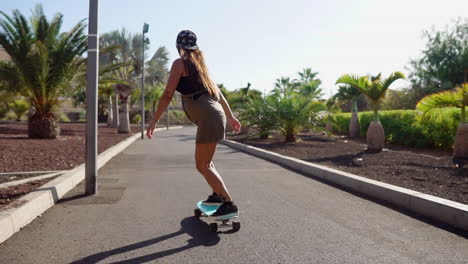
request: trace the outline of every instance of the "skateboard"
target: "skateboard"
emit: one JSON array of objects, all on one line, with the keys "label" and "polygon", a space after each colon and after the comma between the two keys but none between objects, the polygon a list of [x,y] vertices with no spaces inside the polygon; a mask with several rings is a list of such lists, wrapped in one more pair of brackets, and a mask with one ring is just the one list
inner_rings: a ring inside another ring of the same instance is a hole
[{"label": "skateboard", "polygon": [[[240,226],[240,222],[235,221],[231,221],[231,223],[229,223],[231,219],[237,218],[239,216],[234,216],[236,217],[233,217],[221,220],[214,220],[222,222],[221,224],[215,223],[217,222],[211,223],[209,225],[211,233],[212,232],[216,232],[218,231],[218,227],[232,227],[233,230],[236,231],[240,230],[241,224]],[[217,205],[203,205],[201,200],[197,204],[198,208],[194,209],[194,216],[197,217],[208,217],[217,211],[216,210],[220,207]]]}]

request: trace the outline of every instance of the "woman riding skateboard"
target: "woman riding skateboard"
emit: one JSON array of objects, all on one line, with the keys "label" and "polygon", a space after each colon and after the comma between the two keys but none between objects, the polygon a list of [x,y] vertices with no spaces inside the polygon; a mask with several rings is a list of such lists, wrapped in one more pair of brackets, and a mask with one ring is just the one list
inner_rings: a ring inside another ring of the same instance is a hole
[{"label": "woman riding skateboard", "polygon": [[165,90],[158,104],[157,109],[147,131],[147,136],[151,139],[155,128],[161,116],[170,102],[176,90],[181,94],[183,107],[187,116],[197,127],[195,154],[196,168],[203,176],[214,192],[202,203],[206,205],[221,205],[211,217],[217,219],[238,215],[238,207],[234,204],[222,178],[216,169],[212,161],[218,142],[225,137],[226,120],[234,131],[239,132],[241,127],[240,123],[234,116],[227,101],[209,76],[202,52],[198,49],[196,36],[192,31],[184,30],[177,35],[176,44],[180,57],[173,62]]}]

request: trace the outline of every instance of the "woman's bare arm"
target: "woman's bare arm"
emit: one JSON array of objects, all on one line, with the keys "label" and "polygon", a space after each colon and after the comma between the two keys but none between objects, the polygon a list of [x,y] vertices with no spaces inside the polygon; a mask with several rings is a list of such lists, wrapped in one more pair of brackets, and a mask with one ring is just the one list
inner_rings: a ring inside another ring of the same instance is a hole
[{"label": "woman's bare arm", "polygon": [[221,90],[218,89],[220,101],[219,102],[222,106],[223,109],[225,113],[227,118],[231,118],[234,117],[234,116],[230,107],[226,99],[222,93]]},{"label": "woman's bare arm", "polygon": [[235,118],[228,103],[226,99],[222,93],[221,90],[218,89],[219,95],[220,100],[219,101],[224,111],[227,118],[227,120],[231,127],[234,131],[239,132],[241,127],[241,125],[239,121]]}]

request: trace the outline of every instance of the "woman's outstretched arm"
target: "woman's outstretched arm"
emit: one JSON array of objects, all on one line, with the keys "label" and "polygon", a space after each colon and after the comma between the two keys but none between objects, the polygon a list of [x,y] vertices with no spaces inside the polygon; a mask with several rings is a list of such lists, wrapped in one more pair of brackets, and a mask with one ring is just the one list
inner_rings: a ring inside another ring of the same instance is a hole
[{"label": "woman's outstretched arm", "polygon": [[151,139],[156,125],[160,118],[171,101],[183,72],[183,61],[180,59],[178,59],[173,62],[170,72],[167,84],[164,92],[160,99],[156,110],[154,113],[153,117],[147,130],[147,136]]}]

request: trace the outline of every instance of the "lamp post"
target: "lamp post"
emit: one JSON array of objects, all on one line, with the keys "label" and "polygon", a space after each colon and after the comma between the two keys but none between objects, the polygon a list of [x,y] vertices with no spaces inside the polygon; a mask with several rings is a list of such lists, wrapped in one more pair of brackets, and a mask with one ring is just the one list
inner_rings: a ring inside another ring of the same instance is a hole
[{"label": "lamp post", "polygon": [[145,48],[145,44],[149,44],[149,39],[145,38],[145,33],[147,33],[149,29],[149,24],[145,23],[144,23],[143,27],[142,44],[142,61],[141,90],[141,106],[142,112],[141,117],[142,115],[141,124],[141,139],[144,139],[145,125],[145,102],[144,83],[144,60]]},{"label": "lamp post", "polygon": [[85,175],[85,193],[89,195],[97,193],[97,168],[96,164],[97,154],[97,101],[98,71],[99,63],[98,59],[99,49],[98,22],[98,6],[99,0],[89,0],[89,16],[87,62],[87,81],[86,98],[87,102],[86,107],[86,152]]}]

